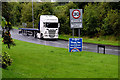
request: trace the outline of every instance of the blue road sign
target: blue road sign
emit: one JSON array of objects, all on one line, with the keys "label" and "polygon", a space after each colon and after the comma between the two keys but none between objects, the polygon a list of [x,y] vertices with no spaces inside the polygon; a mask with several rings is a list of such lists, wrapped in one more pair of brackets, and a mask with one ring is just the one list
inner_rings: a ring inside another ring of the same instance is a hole
[{"label": "blue road sign", "polygon": [[69,38],[69,52],[77,52],[82,51],[82,38]]}]

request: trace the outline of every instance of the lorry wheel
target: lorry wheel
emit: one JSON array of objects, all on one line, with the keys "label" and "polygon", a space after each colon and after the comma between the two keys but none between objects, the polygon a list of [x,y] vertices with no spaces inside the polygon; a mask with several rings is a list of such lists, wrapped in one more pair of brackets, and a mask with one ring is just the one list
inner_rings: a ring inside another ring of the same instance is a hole
[{"label": "lorry wheel", "polygon": [[23,33],[21,32],[23,31],[19,31],[19,34]]},{"label": "lorry wheel", "polygon": [[28,30],[27,32],[27,36],[29,36]]},{"label": "lorry wheel", "polygon": [[22,29],[22,31],[22,36],[24,33]]},{"label": "lorry wheel", "polygon": [[37,33],[35,33],[35,38],[37,38]]},{"label": "lorry wheel", "polygon": [[38,39],[42,38],[40,37],[40,33],[37,33],[36,35]]},{"label": "lorry wheel", "polygon": [[42,32],[40,38],[43,39],[43,35]]}]

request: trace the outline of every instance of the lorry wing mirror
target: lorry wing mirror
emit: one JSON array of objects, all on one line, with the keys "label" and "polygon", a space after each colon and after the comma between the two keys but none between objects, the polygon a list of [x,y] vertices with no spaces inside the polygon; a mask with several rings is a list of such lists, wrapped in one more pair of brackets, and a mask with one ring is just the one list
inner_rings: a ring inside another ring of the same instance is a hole
[{"label": "lorry wing mirror", "polygon": [[58,29],[60,27],[60,23],[58,23]]}]

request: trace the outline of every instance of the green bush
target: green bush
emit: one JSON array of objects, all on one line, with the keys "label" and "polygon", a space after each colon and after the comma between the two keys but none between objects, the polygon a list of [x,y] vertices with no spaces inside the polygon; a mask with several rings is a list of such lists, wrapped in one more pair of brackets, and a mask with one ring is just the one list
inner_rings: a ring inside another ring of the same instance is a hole
[{"label": "green bush", "polygon": [[109,6],[108,4],[110,3],[93,3],[95,4],[90,3],[89,4],[85,6],[84,10],[83,19],[83,31],[84,33],[82,34],[89,36],[89,37],[93,37],[97,36],[97,37],[101,36],[105,36],[109,35],[118,36],[120,35],[119,30],[120,32],[120,22],[119,24],[120,20],[120,17],[119,10],[112,10]]},{"label": "green bush", "polygon": [[106,16],[107,12],[108,11],[105,9],[109,9],[107,6],[108,3],[93,3],[95,4],[90,3],[89,4],[85,6],[84,10],[83,19],[83,29],[85,33],[83,34],[91,37],[96,36],[102,35],[101,34],[101,30],[103,30],[102,25],[104,23],[103,20]]},{"label": "green bush", "polygon": [[33,28],[33,23],[31,22],[27,22],[27,28]]},{"label": "green bush", "polygon": [[11,35],[9,31],[6,31],[3,36],[3,41],[1,41],[5,44],[7,44],[7,46],[10,50],[10,46],[12,45],[15,46],[15,44],[12,38],[11,39]]},{"label": "green bush", "polygon": [[11,65],[11,64],[13,61],[10,57],[10,56],[7,52],[3,52],[2,55],[2,68],[4,69]]},{"label": "green bush", "polygon": [[102,25],[104,29],[103,28],[104,32],[104,35],[112,35],[119,36],[120,35],[119,30],[120,32],[120,26],[119,28],[120,24],[120,13],[119,15],[118,10],[111,10],[113,9],[109,10],[106,17],[103,21],[104,21],[104,24]]}]

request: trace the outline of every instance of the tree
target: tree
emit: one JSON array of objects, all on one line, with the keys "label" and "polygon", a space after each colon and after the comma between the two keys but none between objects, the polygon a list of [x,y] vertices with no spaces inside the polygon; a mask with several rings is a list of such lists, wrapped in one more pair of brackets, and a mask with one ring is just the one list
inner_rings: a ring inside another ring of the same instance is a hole
[{"label": "tree", "polygon": [[2,15],[6,20],[6,21],[10,22],[10,17],[11,5],[10,6],[9,2],[2,2]]},{"label": "tree", "polygon": [[11,37],[10,31],[11,27],[10,28],[11,24],[11,23],[6,21],[6,23],[5,27],[6,31],[4,32],[3,30],[4,35],[3,36],[3,40],[4,44],[7,44],[7,48],[8,46],[9,50],[11,45],[15,45],[15,43],[14,43],[12,38]]},{"label": "tree", "polygon": [[11,22],[12,25],[16,26],[21,24],[20,21],[21,14],[22,4],[21,4],[18,2],[10,2],[12,3],[8,3],[10,4],[12,8],[10,12],[10,16]]},{"label": "tree", "polygon": [[[11,37],[10,31],[11,29],[11,23],[6,21],[4,17],[2,17],[2,25],[1,23],[3,30],[3,35],[2,33],[3,41],[2,41],[5,45],[6,43],[9,50],[10,48],[11,45],[15,45],[15,43],[14,43],[12,38]],[[4,68],[4,69],[8,67],[6,66],[10,66],[12,62],[12,58],[11,60],[10,55],[9,56],[7,52],[3,52],[2,55],[2,68]]]},{"label": "tree", "polygon": [[114,10],[117,10],[115,9],[119,10],[120,5],[120,1],[118,2],[109,2],[109,7]]},{"label": "tree", "polygon": [[120,23],[120,13],[118,13],[118,10],[112,10],[112,9],[108,11],[107,15],[104,19],[103,22],[104,20],[104,24],[102,25],[104,29],[103,28],[104,32],[104,35],[112,35],[119,36],[120,35],[119,30],[120,32],[120,26],[119,28],[120,24],[119,21]]},{"label": "tree", "polygon": [[2,25],[1,23],[2,27],[3,31],[2,30],[2,35],[4,44],[8,44],[7,45],[10,50],[10,46],[12,45],[15,45],[15,43],[14,43],[12,38],[11,37],[10,30],[12,29],[11,24],[11,23],[6,21],[4,17],[2,17]]},{"label": "tree", "polygon": [[6,21],[4,17],[2,17],[1,25],[3,30],[2,33],[2,38],[4,35],[4,33]]},{"label": "tree", "polygon": [[43,3],[34,3],[34,14],[35,26],[38,27],[39,21],[41,15],[54,15],[53,8],[53,4],[49,2],[45,2]]},{"label": "tree", "polygon": [[108,5],[107,7],[108,3],[93,3],[95,4],[89,3],[89,4],[85,6],[84,10],[83,19],[83,27],[84,25],[83,30],[84,35],[91,36],[89,37],[98,36],[102,35],[101,31],[103,30],[102,24],[104,23],[103,20],[106,16],[107,12],[108,9],[109,11]]},{"label": "tree", "polygon": [[77,10],[77,6],[72,2],[69,3],[61,6],[54,7],[54,12],[55,14],[58,18],[61,25],[60,28],[60,34],[70,34],[71,32],[70,25],[69,22],[70,24],[69,16],[70,18],[69,9],[73,9],[76,8]]},{"label": "tree", "polygon": [[2,19],[1,24],[2,28],[4,28],[6,23],[6,20],[3,16]]},{"label": "tree", "polygon": [[[28,27],[32,27],[32,23],[31,24],[28,22],[32,22],[32,4],[31,2],[27,3],[23,3],[23,6],[21,12],[21,19],[20,17],[21,23],[25,22],[23,23],[27,23]],[[29,24],[28,25],[28,23],[29,23]]]},{"label": "tree", "polygon": [[[51,7],[53,7],[52,3],[48,2],[40,3],[35,3],[34,1],[33,5],[34,15],[34,19],[35,27],[38,27],[39,19],[40,19],[40,15],[50,15],[55,14],[53,12],[53,8]],[[21,13],[21,23],[25,22],[25,24],[26,22],[28,27],[32,27],[32,3],[30,2],[28,3],[23,3],[23,7]]]}]

